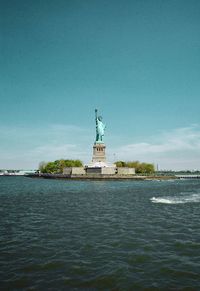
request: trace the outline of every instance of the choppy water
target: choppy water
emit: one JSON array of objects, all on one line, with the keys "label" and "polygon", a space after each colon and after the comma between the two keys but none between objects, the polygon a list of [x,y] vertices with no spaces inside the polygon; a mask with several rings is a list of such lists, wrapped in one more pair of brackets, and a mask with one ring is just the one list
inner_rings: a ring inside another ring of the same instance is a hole
[{"label": "choppy water", "polygon": [[0,177],[0,286],[2,290],[123,290],[200,290],[200,180],[172,181],[145,181],[141,182],[133,181],[70,181],[33,179],[22,177]]}]

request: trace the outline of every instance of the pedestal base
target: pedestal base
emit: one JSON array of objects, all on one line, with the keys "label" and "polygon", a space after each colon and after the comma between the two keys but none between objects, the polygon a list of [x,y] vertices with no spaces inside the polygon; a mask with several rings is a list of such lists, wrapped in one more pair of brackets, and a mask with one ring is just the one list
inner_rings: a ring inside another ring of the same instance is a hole
[{"label": "pedestal base", "polygon": [[104,143],[95,143],[93,147],[93,154],[92,163],[97,163],[101,162],[106,163],[106,159],[105,152],[106,147]]},{"label": "pedestal base", "polygon": [[[115,171],[116,165],[107,162],[106,159],[105,151],[106,147],[104,143],[102,141],[101,143],[95,142],[93,146],[93,154],[92,161],[87,167],[88,171],[87,169],[88,174],[90,171],[95,173],[99,171],[101,172],[99,173],[108,172],[109,172],[109,168],[113,168],[110,171],[111,172]],[[107,169],[107,170],[105,169],[106,167]]]}]

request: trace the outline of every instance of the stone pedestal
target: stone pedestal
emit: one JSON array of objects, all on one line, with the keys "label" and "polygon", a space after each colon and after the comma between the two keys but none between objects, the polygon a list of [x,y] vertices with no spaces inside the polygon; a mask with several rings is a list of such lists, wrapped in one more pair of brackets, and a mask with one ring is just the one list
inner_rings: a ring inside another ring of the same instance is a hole
[{"label": "stone pedestal", "polygon": [[93,147],[93,152],[92,163],[95,163],[102,162],[106,163],[106,159],[105,150],[106,147],[104,143],[95,143]]},{"label": "stone pedestal", "polygon": [[[106,160],[106,156],[105,151],[106,147],[104,143],[102,142],[95,142],[93,146],[93,153],[92,162],[87,165],[86,169],[86,173],[89,174],[97,174],[95,173],[104,174],[113,174],[114,171],[115,173],[116,165],[109,163]],[[110,171],[109,169],[110,167]]]}]

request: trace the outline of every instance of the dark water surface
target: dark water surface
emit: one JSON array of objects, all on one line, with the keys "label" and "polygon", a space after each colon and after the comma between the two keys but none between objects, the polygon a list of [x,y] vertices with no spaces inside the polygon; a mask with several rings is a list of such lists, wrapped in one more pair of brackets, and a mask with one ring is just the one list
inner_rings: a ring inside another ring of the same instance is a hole
[{"label": "dark water surface", "polygon": [[0,177],[0,286],[2,290],[164,290],[200,290],[200,180],[170,181],[71,181],[34,179],[23,177]]}]

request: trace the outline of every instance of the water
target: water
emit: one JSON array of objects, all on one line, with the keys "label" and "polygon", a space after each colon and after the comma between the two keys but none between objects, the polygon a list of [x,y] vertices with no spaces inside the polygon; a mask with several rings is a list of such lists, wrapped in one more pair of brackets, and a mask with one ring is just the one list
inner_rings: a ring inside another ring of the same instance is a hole
[{"label": "water", "polygon": [[200,274],[200,180],[164,181],[73,181],[34,179],[23,177],[0,177],[0,286],[2,290],[168,290],[199,290]]}]

